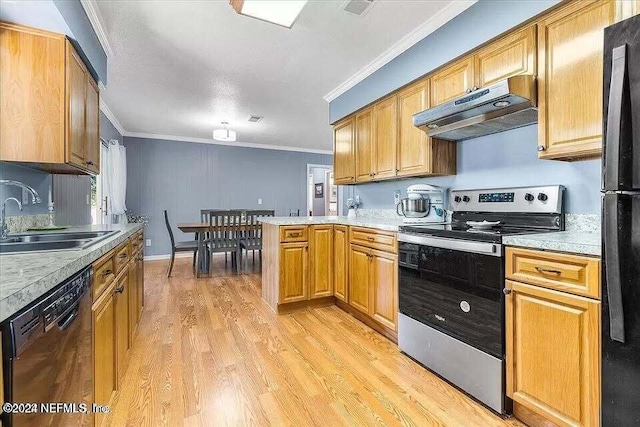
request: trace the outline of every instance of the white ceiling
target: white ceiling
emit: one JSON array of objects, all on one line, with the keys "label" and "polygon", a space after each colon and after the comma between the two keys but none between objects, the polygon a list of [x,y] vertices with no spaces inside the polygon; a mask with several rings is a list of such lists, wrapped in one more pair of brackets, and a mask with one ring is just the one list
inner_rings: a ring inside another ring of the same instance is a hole
[{"label": "white ceiling", "polygon": [[[238,133],[238,142],[293,147],[310,150],[332,150],[332,133],[328,121],[328,106],[323,97],[389,49],[401,39],[454,2],[432,0],[394,1],[376,0],[367,15],[359,17],[340,10],[343,1],[309,1],[291,30],[236,14],[227,1],[116,1],[98,0],[97,5],[113,55],[109,60],[108,86],[101,95],[127,133],[158,134],[189,138],[211,139],[213,130],[224,120]],[[264,120],[256,124],[246,121],[251,114],[265,116]]]}]

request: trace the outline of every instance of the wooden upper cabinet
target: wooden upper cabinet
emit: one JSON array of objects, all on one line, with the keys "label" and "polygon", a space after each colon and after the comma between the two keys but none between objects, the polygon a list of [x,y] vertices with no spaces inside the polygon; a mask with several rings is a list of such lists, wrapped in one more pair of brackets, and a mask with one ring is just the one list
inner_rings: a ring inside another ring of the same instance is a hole
[{"label": "wooden upper cabinet", "polygon": [[375,179],[382,179],[396,176],[396,153],[397,131],[397,97],[393,95],[375,104],[373,108],[374,112],[373,118],[374,130],[374,151],[373,149],[374,160],[373,175]]},{"label": "wooden upper cabinet", "polygon": [[366,182],[373,180],[373,152],[374,148],[373,119],[373,109],[370,108],[355,115],[355,148],[356,182]]},{"label": "wooden upper cabinet", "polygon": [[310,227],[310,287],[309,298],[311,299],[330,296],[333,295],[333,249],[333,225],[314,225]]},{"label": "wooden upper cabinet", "polygon": [[468,55],[444,68],[430,76],[431,88],[431,105],[435,106],[465,94],[468,90],[472,89],[475,84],[474,59],[473,55]]},{"label": "wooden upper cabinet", "polygon": [[600,390],[600,303],[594,300],[540,287],[507,281],[506,286],[511,292],[506,299],[506,355],[507,395],[530,411],[560,426],[599,426]]},{"label": "wooden upper cabinet", "polygon": [[475,56],[476,86],[483,87],[507,78],[518,75],[536,75],[536,26],[532,25],[516,32],[508,35],[494,42],[477,52]]},{"label": "wooden upper cabinet", "polygon": [[355,119],[351,117],[338,123],[334,127],[334,184],[350,184],[355,182],[355,162],[354,151],[355,147],[354,134],[355,133],[354,126]]},{"label": "wooden upper cabinet", "polygon": [[610,0],[602,1],[585,1],[571,3],[539,21],[538,26],[538,56],[539,154],[542,159],[573,159],[583,157],[592,157],[600,155],[602,148],[602,130],[603,100],[602,96],[603,78],[603,28],[615,22],[616,10],[615,1]]},{"label": "wooden upper cabinet", "polygon": [[85,156],[86,168],[97,174],[100,172],[100,157],[101,149],[99,123],[100,119],[99,98],[99,90],[97,85],[89,76],[87,79],[87,91],[85,117],[86,121],[85,144],[86,149]]},{"label": "wooden upper cabinet", "polygon": [[333,267],[334,273],[334,294],[336,298],[346,302],[347,298],[348,268],[349,245],[348,232],[348,227],[343,225],[334,225],[334,263]]},{"label": "wooden upper cabinet", "polygon": [[285,303],[301,301],[308,299],[308,272],[309,256],[308,251],[309,247],[307,242],[301,242],[299,243],[284,243],[280,245],[280,276],[279,303]]},{"label": "wooden upper cabinet", "polygon": [[387,327],[395,331],[397,330],[398,295],[397,272],[397,255],[378,251],[372,253],[371,262],[371,292],[370,315],[377,321]]},{"label": "wooden upper cabinet", "polygon": [[397,96],[398,102],[398,119],[397,162],[397,176],[408,176],[420,174],[427,174],[431,172],[431,150],[428,149],[429,139],[424,131],[419,129],[413,125],[413,115],[429,108],[429,80],[423,80],[401,91]]},{"label": "wooden upper cabinet", "polygon": [[85,107],[87,91],[87,86],[86,82],[87,76],[81,59],[72,47],[68,43],[67,48],[66,79],[67,77],[67,116],[66,139],[66,161],[82,168],[86,167],[85,160]]},{"label": "wooden upper cabinet", "polygon": [[77,52],[64,35],[3,22],[0,25],[0,160],[30,163],[43,170],[55,173],[98,173],[100,151],[99,128],[99,92],[96,84]]},{"label": "wooden upper cabinet", "polygon": [[0,160],[39,163],[51,162],[58,163],[65,163],[65,148],[63,143],[65,136],[65,37],[61,35],[0,22]]}]

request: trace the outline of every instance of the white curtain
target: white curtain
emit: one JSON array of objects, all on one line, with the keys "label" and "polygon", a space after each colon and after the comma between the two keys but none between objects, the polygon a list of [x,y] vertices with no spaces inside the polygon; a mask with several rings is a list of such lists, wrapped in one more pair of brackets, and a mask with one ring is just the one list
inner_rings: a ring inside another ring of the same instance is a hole
[{"label": "white curtain", "polygon": [[127,218],[125,213],[126,209],[125,199],[126,201],[126,148],[120,144],[117,140],[110,140],[108,145],[103,152],[102,175],[103,173],[103,194],[106,198],[106,203],[108,211],[111,215],[107,215],[106,223],[127,223]]}]

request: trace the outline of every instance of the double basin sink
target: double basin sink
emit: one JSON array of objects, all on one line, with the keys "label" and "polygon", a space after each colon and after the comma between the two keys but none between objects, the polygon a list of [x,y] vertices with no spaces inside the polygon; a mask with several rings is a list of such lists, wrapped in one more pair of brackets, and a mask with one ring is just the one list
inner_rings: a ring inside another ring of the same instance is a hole
[{"label": "double basin sink", "polygon": [[69,250],[75,249],[79,250],[88,248],[119,232],[117,229],[113,231],[98,231],[76,232],[44,233],[22,234],[9,236],[7,239],[0,240],[0,254],[5,253]]}]

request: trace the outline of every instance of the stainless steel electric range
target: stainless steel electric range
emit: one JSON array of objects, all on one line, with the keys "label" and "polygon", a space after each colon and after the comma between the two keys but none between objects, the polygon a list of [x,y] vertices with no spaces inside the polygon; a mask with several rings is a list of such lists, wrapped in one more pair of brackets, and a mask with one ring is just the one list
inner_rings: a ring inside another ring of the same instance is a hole
[{"label": "stainless steel electric range", "polygon": [[398,344],[402,351],[500,414],[511,414],[513,404],[505,395],[505,277],[503,236],[559,231],[564,230],[563,186],[542,186],[537,187],[452,191],[450,195],[450,205],[453,209],[450,224],[402,226],[399,235],[399,299]]}]

